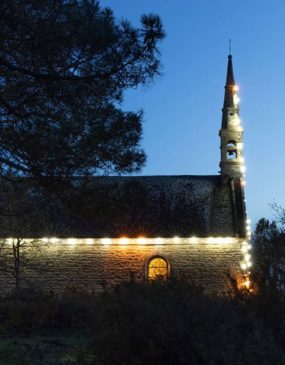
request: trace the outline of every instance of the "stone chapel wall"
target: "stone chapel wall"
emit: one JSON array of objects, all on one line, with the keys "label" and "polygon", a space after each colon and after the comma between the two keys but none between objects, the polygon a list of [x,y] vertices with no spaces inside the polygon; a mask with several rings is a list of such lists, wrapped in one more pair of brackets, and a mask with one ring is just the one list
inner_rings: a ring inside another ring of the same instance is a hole
[{"label": "stone chapel wall", "polygon": [[[45,289],[60,292],[69,286],[79,289],[93,289],[98,292],[102,290],[102,285],[113,286],[125,280],[129,280],[132,274],[138,280],[145,280],[145,264],[152,255],[160,255],[167,259],[170,265],[170,275],[178,276],[182,275],[193,280],[195,284],[205,287],[206,292],[226,293],[229,273],[234,276],[240,273],[240,262],[242,258],[241,247],[242,239],[233,238],[229,244],[223,237],[222,242],[218,243],[216,238],[212,244],[209,238],[195,243],[188,239],[181,239],[181,243],[175,243],[174,239],[161,240],[161,245],[149,240],[147,244],[132,243],[132,239],[128,244],[124,245],[118,243],[105,245],[98,242],[91,244],[78,243],[74,244],[61,243],[57,244],[51,244],[34,260],[41,260],[38,269],[43,265],[42,274],[29,272],[30,281],[35,284]],[[2,293],[6,293],[13,288],[13,280],[8,276],[0,272],[0,287]]]}]

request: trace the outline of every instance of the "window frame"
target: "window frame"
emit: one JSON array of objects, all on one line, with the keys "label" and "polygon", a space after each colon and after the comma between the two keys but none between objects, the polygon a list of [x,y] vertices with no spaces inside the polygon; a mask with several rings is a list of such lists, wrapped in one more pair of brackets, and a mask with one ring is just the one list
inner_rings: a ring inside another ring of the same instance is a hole
[{"label": "window frame", "polygon": [[160,255],[152,255],[154,256],[150,256],[146,261],[145,266],[145,278],[147,281],[151,281],[159,279],[160,277],[159,276],[151,278],[149,276],[149,266],[152,261],[156,259],[162,259],[166,264],[167,274],[164,276],[160,278],[162,279],[167,280],[170,276],[170,264],[169,262],[164,256]]}]

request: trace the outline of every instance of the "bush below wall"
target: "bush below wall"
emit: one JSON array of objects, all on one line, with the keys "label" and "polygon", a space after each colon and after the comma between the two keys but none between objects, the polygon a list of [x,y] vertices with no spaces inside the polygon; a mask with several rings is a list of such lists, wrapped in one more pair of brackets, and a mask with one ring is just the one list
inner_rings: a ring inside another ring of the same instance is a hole
[{"label": "bush below wall", "polygon": [[148,364],[235,365],[262,365],[269,364],[280,365],[285,363],[285,326],[284,299],[281,295],[268,297],[237,292],[233,298],[207,296],[187,281],[183,280],[171,280],[167,282],[155,282],[148,284],[139,284],[132,280],[98,296],[71,288],[59,296],[35,292],[25,292],[16,300],[12,298],[2,299],[0,305],[1,321],[0,364],[58,364],[103,364],[128,364],[133,365]]}]

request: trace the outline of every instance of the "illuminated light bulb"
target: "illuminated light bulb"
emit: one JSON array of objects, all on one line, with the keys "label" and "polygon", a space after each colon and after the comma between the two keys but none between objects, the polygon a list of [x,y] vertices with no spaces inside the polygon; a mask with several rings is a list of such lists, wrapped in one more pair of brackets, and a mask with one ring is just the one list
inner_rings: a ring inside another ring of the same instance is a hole
[{"label": "illuminated light bulb", "polygon": [[239,86],[238,85],[234,85],[233,88],[234,91],[237,92],[239,91]]},{"label": "illuminated light bulb", "polygon": [[247,264],[248,267],[251,267],[252,266],[252,262],[250,261],[248,261]]},{"label": "illuminated light bulb", "polygon": [[237,94],[234,94],[233,96],[234,100],[234,104],[237,105],[240,101],[239,96],[238,98]]},{"label": "illuminated light bulb", "polygon": [[241,262],[240,265],[240,266],[242,270],[246,270],[247,268],[247,264],[245,262]]},{"label": "illuminated light bulb", "polygon": [[238,142],[237,144],[237,148],[241,150],[242,150],[243,146],[243,142]]},{"label": "illuminated light bulb", "polygon": [[147,243],[147,239],[144,237],[142,236],[137,238],[137,243],[140,244],[146,244]]},{"label": "illuminated light bulb", "polygon": [[251,284],[250,280],[248,279],[247,279],[243,282],[243,286],[247,288],[248,290],[250,288]]},{"label": "illuminated light bulb", "polygon": [[243,174],[244,173],[246,172],[246,168],[243,164],[240,168],[240,170]]},{"label": "illuminated light bulb", "polygon": [[196,244],[197,242],[198,244],[198,238],[194,236],[193,235],[190,239],[190,243]]},{"label": "illuminated light bulb", "polygon": [[129,243],[129,239],[126,237],[121,237],[120,239],[119,237],[119,242],[121,245],[125,245]]},{"label": "illuminated light bulb", "polygon": [[77,243],[77,239],[73,238],[68,238],[67,240],[67,244],[71,245],[75,245]]},{"label": "illuminated light bulb", "polygon": [[13,243],[13,238],[8,238],[7,240],[7,244],[12,245]]},{"label": "illuminated light bulb", "polygon": [[228,237],[228,243],[236,243],[236,239],[231,237]]},{"label": "illuminated light bulb", "polygon": [[249,218],[246,220],[247,224],[251,225],[249,224],[251,224],[251,220]]},{"label": "illuminated light bulb", "polygon": [[58,238],[54,237],[50,238],[49,242],[50,240],[50,243],[54,244],[58,242]]},{"label": "illuminated light bulb", "polygon": [[248,247],[247,246],[243,246],[241,249],[242,252],[244,253],[248,252]]},{"label": "illuminated light bulb", "polygon": [[155,244],[163,244],[164,242],[164,240],[162,238],[158,237],[154,239]]},{"label": "illuminated light bulb", "polygon": [[244,257],[245,261],[248,261],[246,262],[250,261],[251,255],[250,254],[246,254]]},{"label": "illuminated light bulb", "polygon": [[248,247],[249,251],[250,250],[252,249],[252,245],[249,244]]},{"label": "illuminated light bulb", "polygon": [[226,238],[218,237],[210,237],[207,239],[207,243],[211,244],[222,243],[227,243],[227,239]]},{"label": "illuminated light bulb", "polygon": [[48,243],[49,241],[50,240],[46,237],[45,237],[41,239],[44,243]]},{"label": "illuminated light bulb", "polygon": [[179,243],[180,241],[180,237],[176,236],[173,237],[173,242],[175,243]]},{"label": "illuminated light bulb", "polygon": [[112,239],[110,238],[102,238],[101,241],[102,244],[105,245],[110,245],[112,243]]},{"label": "illuminated light bulb", "polygon": [[94,239],[90,238],[88,238],[85,240],[86,244],[91,245],[94,243]]}]

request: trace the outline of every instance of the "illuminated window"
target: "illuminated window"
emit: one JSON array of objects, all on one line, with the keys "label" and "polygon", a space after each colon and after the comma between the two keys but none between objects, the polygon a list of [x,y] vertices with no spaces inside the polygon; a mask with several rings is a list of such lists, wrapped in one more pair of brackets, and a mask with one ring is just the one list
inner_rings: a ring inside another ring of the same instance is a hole
[{"label": "illuminated window", "polygon": [[167,260],[161,256],[153,256],[148,260],[146,268],[146,275],[147,279],[152,280],[161,278],[163,279],[167,279],[169,275],[169,264]]},{"label": "illuminated window", "polygon": [[236,159],[237,157],[237,145],[235,141],[231,140],[229,142],[228,140],[227,147],[227,159]]}]

